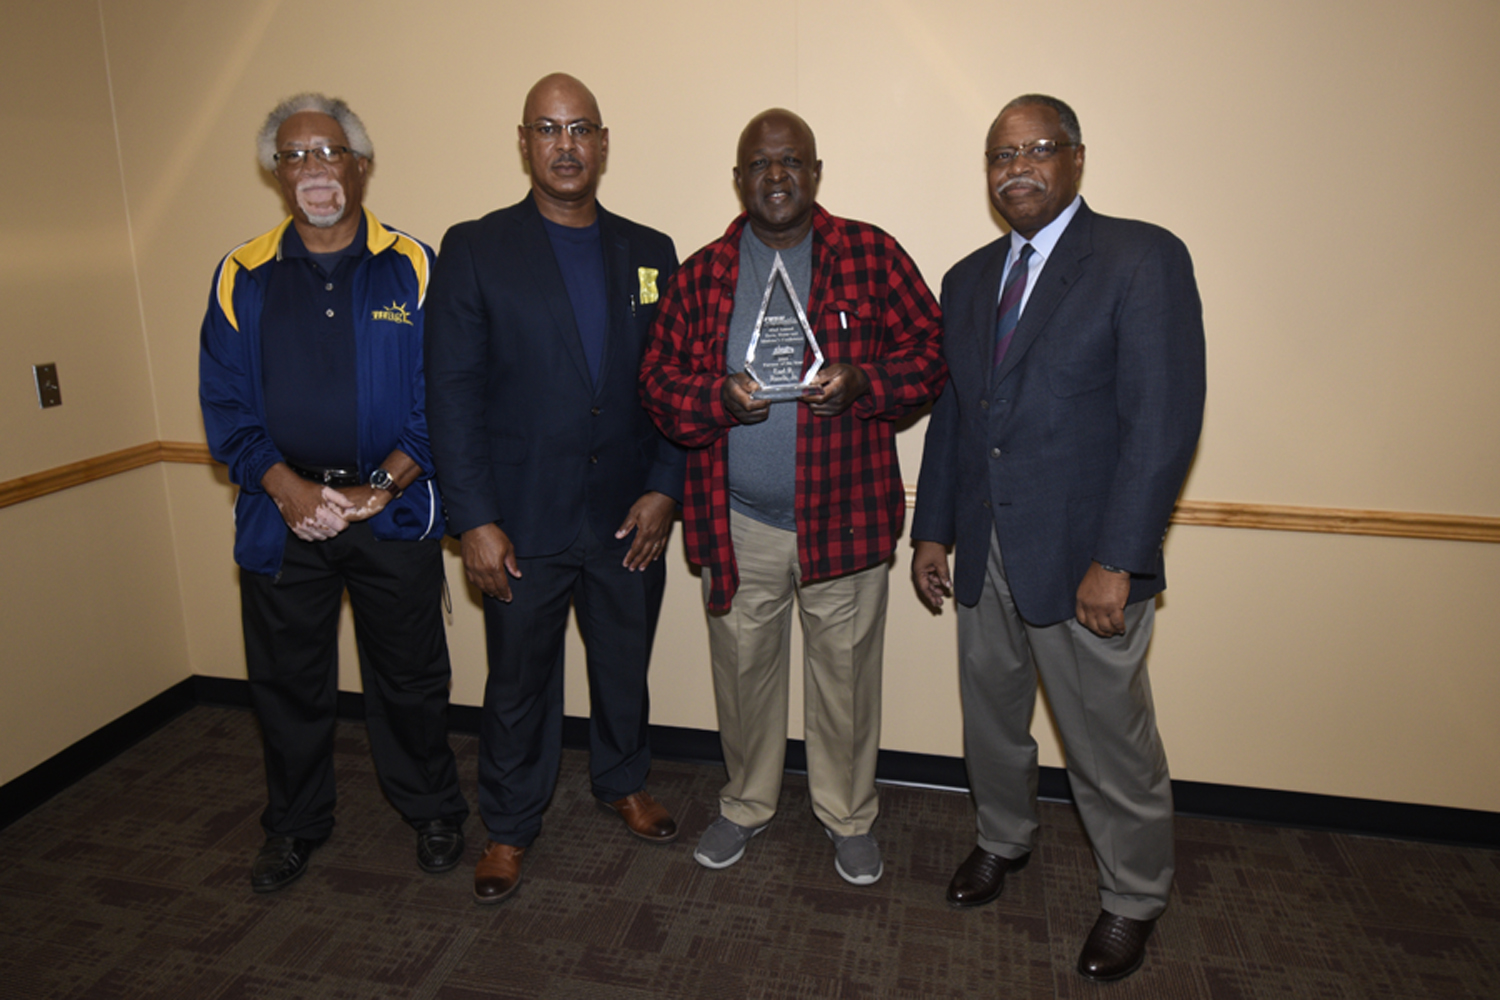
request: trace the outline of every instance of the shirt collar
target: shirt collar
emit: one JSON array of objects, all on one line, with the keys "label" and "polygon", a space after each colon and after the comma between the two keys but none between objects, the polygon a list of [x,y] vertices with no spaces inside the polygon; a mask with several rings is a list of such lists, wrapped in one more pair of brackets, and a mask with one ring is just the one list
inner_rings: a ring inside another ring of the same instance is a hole
[{"label": "shirt collar", "polygon": [[[279,255],[283,258],[296,257],[309,258],[313,256],[307,249],[294,222],[286,227],[283,237]],[[362,257],[367,251],[368,235],[368,219],[361,209],[359,228],[353,241],[346,248],[335,252],[338,256]]]},{"label": "shirt collar", "polygon": [[1081,195],[1076,195],[1071,203],[1053,220],[1041,229],[1028,241],[1013,232],[1007,258],[1007,265],[1013,263],[1019,254],[1021,247],[1029,243],[1034,249],[1033,268],[1039,267],[1048,258],[1070,222],[1076,214],[1082,202]]}]

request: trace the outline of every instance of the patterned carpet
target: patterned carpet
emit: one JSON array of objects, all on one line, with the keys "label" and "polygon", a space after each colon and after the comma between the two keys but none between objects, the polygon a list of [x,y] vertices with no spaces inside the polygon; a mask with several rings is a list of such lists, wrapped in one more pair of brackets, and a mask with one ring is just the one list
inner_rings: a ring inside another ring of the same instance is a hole
[{"label": "patterned carpet", "polygon": [[[246,711],[199,706],[0,833],[0,998],[439,998],[443,1000],[840,998],[1206,998],[1500,998],[1500,852],[1190,819],[1178,821],[1179,870],[1172,907],[1160,923],[1143,971],[1121,983],[1096,987],[1071,971],[1096,909],[1092,858],[1070,806],[1045,804],[1042,837],[1032,864],[987,908],[956,912],[942,901],[947,879],[972,846],[971,806],[960,793],[885,787],[877,833],[885,850],[886,875],[871,888],[849,887],[832,871],[832,847],[808,809],[805,781],[789,776],[778,818],[738,865],[713,873],[693,862],[690,847],[710,820],[721,771],[703,765],[657,762],[650,788],[676,812],[684,838],[667,848],[640,843],[590,799],[583,753],[567,751],[559,789],[516,896],[496,908],[471,902],[472,865],[485,837],[476,817],[470,819],[468,862],[446,876],[425,876],[414,865],[414,836],[379,796],[360,724],[341,723],[338,743],[339,825],[300,882],[277,894],[256,897],[248,889],[248,864],[262,838],[257,819],[263,794],[258,732]],[[473,803],[476,740],[454,736],[466,793]]]}]

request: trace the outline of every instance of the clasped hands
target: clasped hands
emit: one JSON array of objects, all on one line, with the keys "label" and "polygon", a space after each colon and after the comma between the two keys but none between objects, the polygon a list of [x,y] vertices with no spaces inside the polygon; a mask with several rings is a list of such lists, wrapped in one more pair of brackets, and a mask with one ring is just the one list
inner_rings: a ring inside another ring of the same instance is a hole
[{"label": "clasped hands", "polygon": [[391,498],[390,494],[367,485],[336,489],[300,478],[288,468],[273,478],[268,473],[266,487],[289,529],[301,540],[312,542],[330,539],[346,529],[352,523],[368,519],[382,511]]}]

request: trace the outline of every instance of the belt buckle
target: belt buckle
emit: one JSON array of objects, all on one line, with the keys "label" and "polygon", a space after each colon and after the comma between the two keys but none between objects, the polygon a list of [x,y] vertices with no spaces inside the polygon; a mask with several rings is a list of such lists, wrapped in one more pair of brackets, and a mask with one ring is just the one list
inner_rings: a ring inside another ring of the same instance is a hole
[{"label": "belt buckle", "polygon": [[362,481],[356,470],[337,468],[323,468],[309,467],[288,463],[299,476],[310,481],[320,483],[326,486],[334,486],[342,481],[347,485],[359,485]]}]

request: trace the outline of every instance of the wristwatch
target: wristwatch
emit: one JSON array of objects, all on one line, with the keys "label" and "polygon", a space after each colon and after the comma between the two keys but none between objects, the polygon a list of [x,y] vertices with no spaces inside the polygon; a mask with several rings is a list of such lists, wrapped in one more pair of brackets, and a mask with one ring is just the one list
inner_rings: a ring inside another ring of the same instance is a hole
[{"label": "wristwatch", "polygon": [[399,494],[394,477],[383,467],[377,467],[372,473],[368,481],[369,487],[386,491],[394,497]]}]

